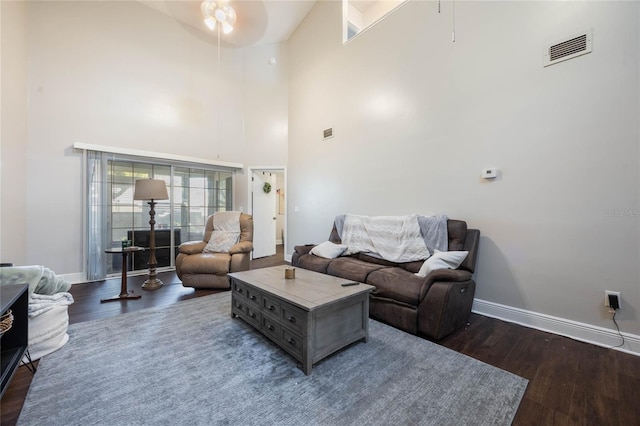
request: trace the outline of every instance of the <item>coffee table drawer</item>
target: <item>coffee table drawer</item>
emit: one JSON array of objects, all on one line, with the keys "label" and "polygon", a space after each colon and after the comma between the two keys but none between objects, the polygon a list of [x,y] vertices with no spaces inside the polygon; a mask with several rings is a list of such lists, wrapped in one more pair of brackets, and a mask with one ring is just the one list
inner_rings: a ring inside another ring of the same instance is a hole
[{"label": "coffee table drawer", "polygon": [[246,298],[248,290],[246,285],[244,285],[244,283],[234,280],[233,281],[233,285],[232,289],[233,293],[237,295],[241,295]]},{"label": "coffee table drawer", "polygon": [[303,341],[302,337],[296,334],[292,333],[287,330],[283,328],[282,331],[282,338],[281,342],[283,345],[288,351],[299,359],[302,359],[303,353]]},{"label": "coffee table drawer", "polygon": [[260,308],[262,304],[262,294],[258,291],[251,289],[252,288],[247,288],[245,292],[247,299],[248,302],[254,304],[256,309],[260,309]]},{"label": "coffee table drawer", "polygon": [[238,297],[237,295],[233,295],[232,300],[232,305],[233,311],[242,313],[242,314],[246,313],[246,304],[244,303],[244,299],[242,296]]},{"label": "coffee table drawer", "polygon": [[246,311],[247,319],[256,327],[260,327],[261,323],[261,315],[258,309],[252,307],[252,306],[248,306],[246,307]]},{"label": "coffee table drawer", "polygon": [[305,312],[300,309],[288,304],[281,304],[281,314],[282,312],[281,320],[282,324],[301,334],[302,334],[305,328],[307,316]]},{"label": "coffee table drawer", "polygon": [[266,295],[262,295],[262,312],[272,315],[275,319],[280,318],[281,306],[281,302],[276,299]]},{"label": "coffee table drawer", "polygon": [[277,341],[281,340],[281,328],[277,321],[272,319],[267,316],[263,315],[262,318],[262,327],[265,332],[273,339]]}]

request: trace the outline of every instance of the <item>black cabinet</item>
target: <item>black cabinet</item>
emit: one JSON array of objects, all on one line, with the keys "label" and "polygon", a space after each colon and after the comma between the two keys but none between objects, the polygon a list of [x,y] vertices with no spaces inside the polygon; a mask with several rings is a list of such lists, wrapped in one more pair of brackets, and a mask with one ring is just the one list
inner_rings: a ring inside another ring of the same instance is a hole
[{"label": "black cabinet", "polygon": [[[145,252],[133,253],[130,257],[130,261],[129,270],[142,270],[148,267],[150,239],[150,231],[127,231],[127,239],[132,241],[132,245],[145,248]],[[171,266],[171,230],[155,230],[155,239],[157,267]],[[175,256],[178,252],[177,248],[181,242],[181,229],[174,229]]]},{"label": "black cabinet", "polygon": [[1,349],[0,360],[1,358],[1,380],[0,397],[3,395],[7,387],[22,359],[27,349],[28,341],[28,284],[18,284],[16,285],[5,285],[0,287],[0,301],[1,305],[0,312],[3,314],[10,310],[12,311],[13,319],[12,327],[2,335],[0,343]]}]

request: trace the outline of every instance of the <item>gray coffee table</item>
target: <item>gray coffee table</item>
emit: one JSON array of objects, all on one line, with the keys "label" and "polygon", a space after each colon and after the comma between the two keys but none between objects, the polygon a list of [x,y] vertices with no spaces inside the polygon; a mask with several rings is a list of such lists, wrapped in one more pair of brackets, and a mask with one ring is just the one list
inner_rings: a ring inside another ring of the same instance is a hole
[{"label": "gray coffee table", "polygon": [[302,364],[302,369],[308,376],[314,364],[340,349],[359,340],[368,341],[369,294],[375,287],[363,283],[345,287],[341,285],[352,281],[303,269],[295,268],[295,279],[284,279],[284,269],[289,266],[277,266],[275,267],[230,273],[232,296],[232,317],[240,317],[286,351]]}]

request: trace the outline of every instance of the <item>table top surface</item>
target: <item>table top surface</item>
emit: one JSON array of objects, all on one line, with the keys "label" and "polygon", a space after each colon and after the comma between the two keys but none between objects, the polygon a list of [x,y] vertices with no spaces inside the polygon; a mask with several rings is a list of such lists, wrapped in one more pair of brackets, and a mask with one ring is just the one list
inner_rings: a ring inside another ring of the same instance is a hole
[{"label": "table top surface", "polygon": [[284,278],[285,270],[292,267],[286,265],[270,267],[227,274],[230,276],[272,294],[294,303],[304,309],[310,311],[318,308],[356,295],[367,294],[376,287],[361,283],[355,285],[344,287],[341,284],[354,282],[353,281],[304,269],[295,267],[295,278],[289,279]]},{"label": "table top surface", "polygon": [[105,253],[121,253],[125,252],[127,253],[132,252],[143,251],[146,249],[143,247],[134,246],[130,246],[125,248],[119,247],[117,247],[105,249]]},{"label": "table top surface", "polygon": [[28,284],[7,284],[2,286],[0,293],[0,310],[1,310],[0,314],[5,312],[7,308],[15,302],[22,294],[24,292],[28,291]]}]

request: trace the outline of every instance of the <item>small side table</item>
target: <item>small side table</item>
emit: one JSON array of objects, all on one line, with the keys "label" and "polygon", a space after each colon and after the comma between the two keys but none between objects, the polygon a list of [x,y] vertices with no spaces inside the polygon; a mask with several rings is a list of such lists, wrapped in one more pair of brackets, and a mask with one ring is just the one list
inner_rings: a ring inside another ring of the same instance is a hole
[{"label": "small side table", "polygon": [[136,299],[141,298],[141,295],[130,294],[127,289],[127,258],[129,253],[137,252],[146,250],[143,247],[132,246],[124,248],[114,248],[106,249],[105,253],[115,254],[117,253],[122,254],[122,267],[121,290],[120,294],[116,296],[109,298],[105,299],[101,299],[101,303],[123,300]]}]

